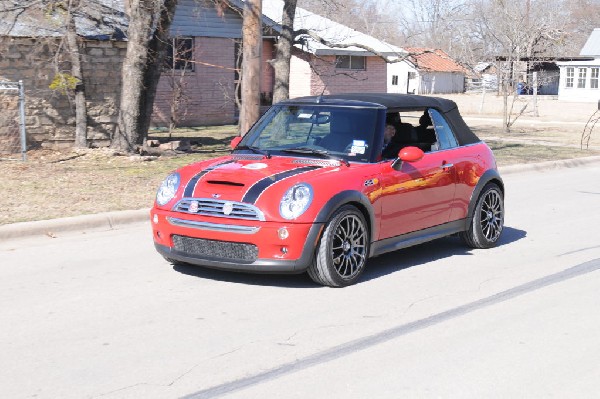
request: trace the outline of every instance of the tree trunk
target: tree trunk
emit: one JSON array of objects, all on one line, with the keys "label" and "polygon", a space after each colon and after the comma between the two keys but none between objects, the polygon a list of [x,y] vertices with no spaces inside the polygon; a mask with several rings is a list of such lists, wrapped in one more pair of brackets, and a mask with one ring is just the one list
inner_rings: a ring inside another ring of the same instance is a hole
[{"label": "tree trunk", "polygon": [[[75,23],[73,18],[72,9],[68,11],[67,22],[66,37],[67,47],[70,55],[71,67],[71,73],[78,81],[75,87],[75,110],[76,116],[75,141],[74,146],[78,148],[87,148],[87,109],[84,83],[81,65],[81,61]],[[72,7],[77,8],[79,1],[72,2]]]},{"label": "tree trunk", "polygon": [[162,68],[169,31],[177,0],[156,1],[150,0],[130,0],[130,20],[128,30],[128,46],[122,69],[122,83],[118,126],[112,140],[111,147],[128,152],[135,152],[138,146],[142,144],[146,136],[150,122],[156,89]]},{"label": "tree trunk", "polygon": [[143,108],[144,112],[141,123],[141,130],[142,134],[141,141],[137,144],[142,144],[147,135],[150,126],[156,92],[162,71],[166,54],[168,43],[171,39],[170,32],[170,28],[174,15],[178,0],[165,0],[160,13],[157,28],[154,32],[149,48],[150,52],[150,58],[145,76],[145,92]]},{"label": "tree trunk", "polygon": [[242,88],[242,104],[240,112],[240,132],[243,136],[258,119],[260,114],[260,78],[262,50],[262,25],[261,21],[262,13],[262,0],[247,0],[244,4],[242,37],[243,43]]},{"label": "tree trunk", "polygon": [[284,5],[282,19],[282,32],[280,37],[276,46],[276,58],[273,64],[275,75],[275,79],[273,97],[273,104],[287,99],[289,98],[290,62],[292,54],[291,53],[294,39],[293,34],[293,27],[297,0],[285,0]]}]

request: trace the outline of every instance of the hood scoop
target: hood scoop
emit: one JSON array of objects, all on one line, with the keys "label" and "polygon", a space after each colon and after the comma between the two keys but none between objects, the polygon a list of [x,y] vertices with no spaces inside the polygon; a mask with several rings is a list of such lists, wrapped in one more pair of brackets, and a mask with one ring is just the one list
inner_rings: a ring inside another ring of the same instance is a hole
[{"label": "hood scoop", "polygon": [[341,165],[340,161],[334,160],[324,160],[304,159],[296,159],[292,161],[292,163],[297,164],[312,165],[316,165],[326,167],[337,167],[341,166]]},{"label": "hood scoop", "polygon": [[206,183],[209,184],[220,185],[238,187],[242,187],[245,185],[242,183],[228,181],[216,180],[207,180]]},{"label": "hood scoop", "polygon": [[266,157],[264,155],[244,154],[238,154],[240,155],[236,155],[232,156],[232,159],[235,160],[261,160]]}]

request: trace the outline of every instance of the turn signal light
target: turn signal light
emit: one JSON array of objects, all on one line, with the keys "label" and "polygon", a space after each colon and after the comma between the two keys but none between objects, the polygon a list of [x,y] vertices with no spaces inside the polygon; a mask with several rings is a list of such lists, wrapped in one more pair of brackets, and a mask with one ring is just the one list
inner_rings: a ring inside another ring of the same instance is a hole
[{"label": "turn signal light", "polygon": [[289,236],[289,231],[284,227],[278,229],[278,237],[282,240],[284,240],[288,238]]}]

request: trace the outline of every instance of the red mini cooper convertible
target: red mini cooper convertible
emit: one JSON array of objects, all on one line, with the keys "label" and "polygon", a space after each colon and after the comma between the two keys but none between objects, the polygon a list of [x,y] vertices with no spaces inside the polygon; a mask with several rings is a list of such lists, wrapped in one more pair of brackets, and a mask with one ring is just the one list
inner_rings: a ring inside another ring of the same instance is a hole
[{"label": "red mini cooper convertible", "polygon": [[472,248],[486,248],[496,246],[503,228],[504,212],[504,188],[492,152],[465,124],[454,102],[440,98],[393,94],[345,94],[302,98],[282,102],[271,107],[243,138],[234,138],[230,155],[189,165],[169,175],[159,188],[151,215],[155,247],[168,261],[229,270],[274,273],[307,273],[316,283],[337,287],[351,285],[358,280],[369,258],[456,233]]}]

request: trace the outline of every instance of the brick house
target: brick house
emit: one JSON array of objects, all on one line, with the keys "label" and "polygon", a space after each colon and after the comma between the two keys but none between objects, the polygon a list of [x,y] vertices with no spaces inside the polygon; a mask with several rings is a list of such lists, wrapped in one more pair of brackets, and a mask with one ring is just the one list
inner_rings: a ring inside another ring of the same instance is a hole
[{"label": "brick house", "polygon": [[[294,30],[308,30],[316,33],[333,46],[327,46],[306,35],[302,40],[302,44],[295,47],[291,62],[290,97],[310,95],[356,92],[387,92],[388,65],[380,56],[392,59],[405,54],[405,50],[298,7],[295,15]],[[283,0],[263,0],[263,14],[276,23],[280,24],[283,8]],[[357,43],[374,51],[370,52],[364,48],[351,45]],[[272,28],[278,30],[278,24]]]},{"label": "brick house", "polygon": [[[178,4],[171,28],[172,44],[172,55],[170,60],[175,59],[164,70],[158,85],[154,107],[153,122],[154,126],[165,126],[169,124],[173,109],[177,112],[178,125],[185,126],[230,124],[237,122],[236,86],[239,82],[239,74],[236,68],[236,60],[240,61],[242,25],[241,6],[223,7],[216,6],[208,0],[180,0]],[[268,62],[274,55],[274,32],[264,24],[263,33],[261,75],[261,90],[266,104],[273,87],[273,69]]]},{"label": "brick house", "polygon": [[[230,7],[218,8],[208,1],[180,0],[171,29],[173,48],[190,48],[182,58],[188,58],[189,62],[164,72],[159,85],[153,121],[157,125],[167,125],[174,105],[178,106],[179,125],[217,124],[234,123],[237,117],[237,109],[235,103],[235,84],[239,78],[235,70],[242,30],[241,11],[243,7],[243,0],[229,0]],[[359,47],[327,47],[306,35],[302,44],[294,48],[291,61],[290,84],[290,97],[350,92],[387,92],[388,64],[380,57]],[[338,45],[358,43],[373,49],[386,57],[397,57],[404,50],[297,7],[294,25],[295,30],[306,29],[316,32],[325,39]],[[284,1],[276,0],[263,0],[263,54],[261,76],[261,94],[266,106],[272,96],[274,73],[269,61],[275,57],[274,51],[280,25]]]},{"label": "brick house", "polygon": [[[236,61],[241,53],[242,16],[243,0],[229,0],[227,7],[222,2],[218,7],[208,0],[179,0],[171,30],[172,46],[168,63],[159,82],[152,121],[154,126],[168,126],[173,114],[179,126],[215,125],[235,123],[237,119],[236,88],[239,78]],[[29,145],[56,147],[73,145],[75,121],[73,101],[67,94],[48,88],[59,71],[70,73],[70,65],[65,53],[53,64],[54,55],[64,33],[64,28],[56,23],[63,19],[60,10],[44,11],[31,7],[22,12],[2,12],[0,20],[0,80],[24,81],[26,92],[26,127]],[[294,50],[291,62],[290,96],[296,96],[350,92],[386,92],[388,87],[389,65],[378,56],[364,49],[347,44],[360,43],[387,57],[397,57],[403,50],[302,9],[297,8],[294,29],[311,29],[328,41],[345,47],[325,46],[307,36]],[[75,18],[78,35],[83,39],[81,52],[88,110],[88,138],[95,146],[107,145],[116,127],[121,87],[121,68],[126,49],[127,18],[122,0],[91,0],[85,2],[82,10]],[[274,47],[279,34],[283,3],[279,0],[263,0],[263,51],[261,75],[261,93],[265,105],[269,105],[274,81],[274,72],[269,62],[274,56]]]}]

